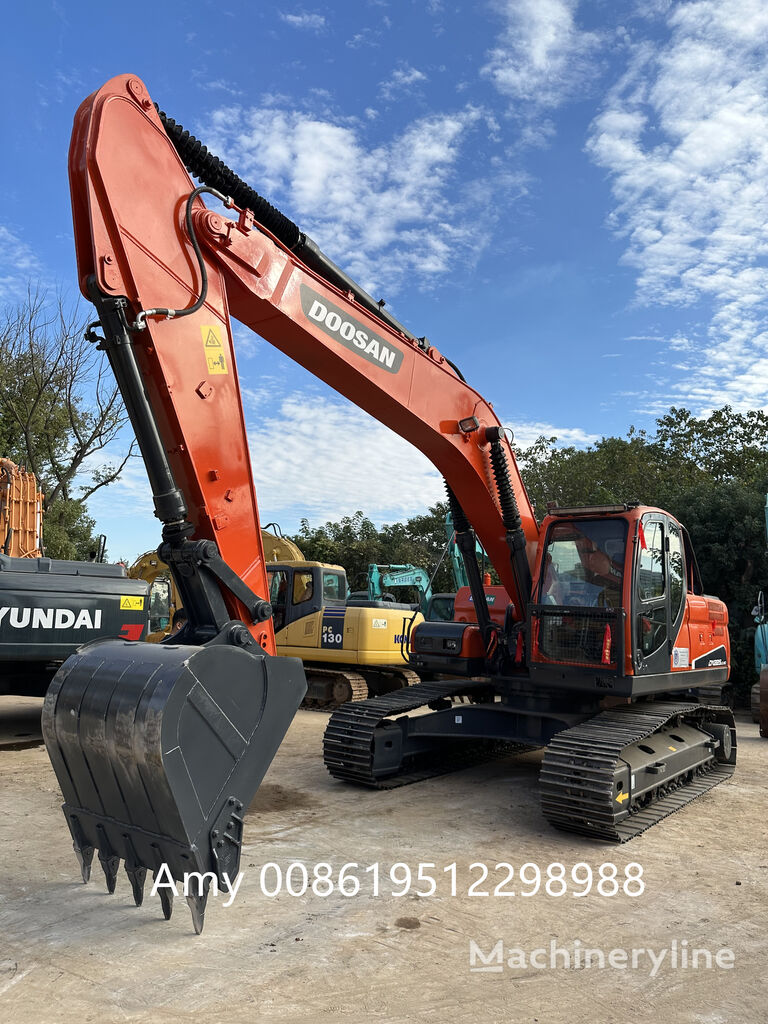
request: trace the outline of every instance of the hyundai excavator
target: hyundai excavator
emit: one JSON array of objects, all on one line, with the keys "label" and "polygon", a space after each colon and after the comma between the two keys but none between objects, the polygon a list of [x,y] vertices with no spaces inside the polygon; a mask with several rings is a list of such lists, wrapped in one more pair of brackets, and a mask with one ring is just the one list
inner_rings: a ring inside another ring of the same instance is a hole
[{"label": "hyundai excavator", "polygon": [[[446,479],[453,520],[473,595],[475,621],[421,622],[410,639],[413,664],[454,676],[339,707],[329,719],[324,739],[324,761],[334,778],[387,788],[465,765],[460,748],[500,742],[544,747],[540,784],[544,815],[557,827],[613,843],[629,839],[731,775],[737,758],[732,712],[696,702],[690,688],[726,680],[729,656],[726,607],[704,594],[690,541],[682,525],[663,510],[632,504],[554,509],[538,524],[507,438],[493,408],[435,346],[407,330],[331,261],[311,239],[156,106],[139,78],[121,74],[85,100],[76,114],[69,163],[80,288],[96,307],[106,350],[143,455],[162,532],[159,555],[169,565],[189,619],[181,634],[157,645],[103,639],[82,647],[58,672],[46,696],[43,718],[46,745],[64,796],[63,809],[85,881],[96,850],[111,893],[122,860],[138,905],[149,870],[181,880],[193,870],[223,883],[238,872],[245,813],[302,699],[306,685],[300,660],[278,656],[250,462],[270,453],[248,448],[230,324],[230,314],[420,449]],[[491,616],[474,552],[479,538],[508,598],[503,616]],[[207,890],[187,897],[196,932],[203,926]],[[229,212],[206,208],[202,196],[212,196]],[[171,914],[170,890],[163,888],[163,911]]]},{"label": "hyundai excavator", "polygon": [[145,638],[147,626],[147,586],[142,582],[128,578],[122,564],[104,564],[104,535],[90,562],[47,558],[43,544],[44,493],[38,489],[35,474],[5,458],[0,458],[0,536],[4,537],[0,554],[0,694],[42,697],[59,667],[83,642],[98,636],[117,636],[136,641]]}]

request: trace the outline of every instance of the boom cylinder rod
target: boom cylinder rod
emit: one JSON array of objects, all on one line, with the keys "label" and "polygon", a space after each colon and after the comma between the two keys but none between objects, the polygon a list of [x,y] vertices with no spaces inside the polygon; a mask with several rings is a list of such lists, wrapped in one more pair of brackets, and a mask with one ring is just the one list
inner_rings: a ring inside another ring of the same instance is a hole
[{"label": "boom cylinder rod", "polygon": [[487,649],[490,640],[492,629],[492,622],[482,579],[476,557],[476,541],[469,522],[457,498],[449,484],[445,482],[448,499],[456,534],[456,543],[461,554],[468,581],[478,623]]}]

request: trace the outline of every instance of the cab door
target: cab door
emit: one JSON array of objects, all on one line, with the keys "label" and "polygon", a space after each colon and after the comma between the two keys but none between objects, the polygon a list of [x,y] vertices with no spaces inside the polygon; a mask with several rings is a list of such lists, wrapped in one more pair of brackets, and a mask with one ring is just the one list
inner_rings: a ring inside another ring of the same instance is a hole
[{"label": "cab door", "polygon": [[679,524],[668,517],[667,563],[670,599],[670,616],[669,649],[672,670],[684,670],[690,668],[690,631],[688,617],[686,615],[689,568],[686,562],[686,547],[682,529]]},{"label": "cab door", "polygon": [[669,636],[670,632],[669,611],[669,588],[667,558],[668,524],[665,516],[659,513],[648,513],[638,522],[634,587],[633,632],[634,667],[636,674],[656,674],[669,671]]},{"label": "cab door", "polygon": [[[636,675],[668,674],[672,668],[686,668],[688,645],[687,629],[683,627],[685,612],[686,570],[684,547],[681,528],[673,519],[661,513],[647,513],[638,523],[634,588],[633,631],[634,663]],[[678,664],[674,664],[673,652],[678,654]]]}]

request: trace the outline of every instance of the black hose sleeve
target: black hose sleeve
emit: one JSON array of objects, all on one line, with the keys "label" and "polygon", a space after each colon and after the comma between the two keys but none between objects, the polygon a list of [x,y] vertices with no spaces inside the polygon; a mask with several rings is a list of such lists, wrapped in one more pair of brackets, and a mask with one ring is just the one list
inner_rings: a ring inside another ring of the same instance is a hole
[{"label": "black hose sleeve", "polygon": [[453,523],[455,531],[460,534],[468,532],[471,528],[469,521],[464,512],[457,498],[449,484],[445,480],[445,485]]},{"label": "black hose sleeve", "polygon": [[511,484],[505,450],[499,440],[490,442],[490,458],[500,503],[504,525],[507,531],[517,534],[522,532],[522,522],[514,491]]},{"label": "black hose sleeve", "polygon": [[238,207],[251,210],[258,221],[291,250],[300,242],[302,233],[294,223],[262,197],[192,135],[155,105],[166,132],[190,174],[209,186],[232,198]]}]

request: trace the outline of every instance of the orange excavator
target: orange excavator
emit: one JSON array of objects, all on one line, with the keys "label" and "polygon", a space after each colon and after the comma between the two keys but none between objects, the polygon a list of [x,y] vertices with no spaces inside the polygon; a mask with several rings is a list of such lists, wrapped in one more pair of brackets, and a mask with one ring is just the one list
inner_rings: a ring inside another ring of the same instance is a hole
[{"label": "orange excavator", "polygon": [[[329,719],[324,740],[325,763],[333,777],[382,789],[462,766],[500,742],[545,747],[541,773],[542,811],[554,826],[614,842],[630,838],[732,774],[737,753],[731,711],[697,702],[695,689],[728,678],[727,608],[704,594],[688,534],[670,514],[636,504],[553,510],[538,523],[504,431],[491,406],[435,346],[411,333],[322,253],[316,244],[155,105],[139,78],[122,74],[87,98],[76,114],[69,161],[80,288],[97,309],[102,334],[92,333],[109,357],[143,455],[162,532],[159,556],[169,565],[190,621],[171,641],[153,645],[104,639],[82,647],[60,670],[47,693],[43,721],[46,745],[64,795],[64,810],[85,881],[96,849],[111,892],[122,860],[139,904],[148,869],[181,880],[191,871],[224,884],[238,872],[244,815],[303,697],[306,685],[300,660],[277,657],[251,463],[270,452],[249,451],[235,362],[230,314],[419,448],[445,476],[457,539],[466,565],[475,614],[471,621],[422,622],[411,633],[411,662],[443,678],[340,707]],[[490,611],[475,553],[476,534],[498,574],[504,598]],[[206,887],[188,898],[196,931],[203,927]],[[202,196],[212,196],[232,214],[206,208]]]}]

